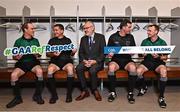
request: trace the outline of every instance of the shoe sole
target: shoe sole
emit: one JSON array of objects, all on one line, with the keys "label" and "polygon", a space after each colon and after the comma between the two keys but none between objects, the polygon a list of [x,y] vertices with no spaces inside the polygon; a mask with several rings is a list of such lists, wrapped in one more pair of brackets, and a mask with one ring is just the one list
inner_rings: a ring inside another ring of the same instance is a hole
[{"label": "shoe sole", "polygon": [[142,96],[146,94],[140,94],[142,93],[138,94],[137,96]]},{"label": "shoe sole", "polygon": [[162,108],[166,108],[166,106],[159,106]]},{"label": "shoe sole", "polygon": [[64,102],[69,103],[73,102],[71,101],[73,100],[67,100]]},{"label": "shoe sole", "polygon": [[46,103],[44,102],[40,103],[35,99],[32,100],[35,101],[37,104],[41,104],[39,105]]},{"label": "shoe sole", "polygon": [[90,96],[90,94],[86,95],[83,99],[79,100],[77,98],[74,100],[79,101],[80,101]]},{"label": "shoe sole", "polygon": [[49,99],[49,104],[55,104],[56,102],[59,98],[55,98],[55,102],[51,102]]},{"label": "shoe sole", "polygon": [[108,102],[113,102],[115,100],[108,100]]},{"label": "shoe sole", "polygon": [[18,102],[16,105],[9,107],[10,106],[6,106],[6,108],[12,108],[19,104],[23,103],[23,101],[20,101],[22,102]]},{"label": "shoe sole", "polygon": [[127,101],[131,104],[134,104],[136,102],[134,101]]}]

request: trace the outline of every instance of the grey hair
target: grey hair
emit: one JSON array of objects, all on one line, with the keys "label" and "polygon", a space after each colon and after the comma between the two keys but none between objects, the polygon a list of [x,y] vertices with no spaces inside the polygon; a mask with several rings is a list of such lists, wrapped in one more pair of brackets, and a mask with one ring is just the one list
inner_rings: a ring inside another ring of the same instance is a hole
[{"label": "grey hair", "polygon": [[95,29],[95,26],[93,22],[91,21],[85,21],[85,24],[88,23],[92,24]]}]

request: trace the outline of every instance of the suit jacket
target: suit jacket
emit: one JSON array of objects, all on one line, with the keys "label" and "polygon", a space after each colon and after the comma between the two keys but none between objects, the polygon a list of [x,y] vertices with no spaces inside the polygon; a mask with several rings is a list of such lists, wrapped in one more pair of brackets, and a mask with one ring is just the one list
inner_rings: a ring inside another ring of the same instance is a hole
[{"label": "suit jacket", "polygon": [[84,60],[88,60],[90,55],[91,57],[91,59],[96,60],[98,64],[103,64],[105,56],[104,53],[104,48],[106,45],[105,39],[104,35],[97,33],[95,33],[94,36],[92,45],[91,50],[90,52],[89,47],[89,40],[88,36],[84,36],[81,38],[79,52],[79,62],[82,62]]}]

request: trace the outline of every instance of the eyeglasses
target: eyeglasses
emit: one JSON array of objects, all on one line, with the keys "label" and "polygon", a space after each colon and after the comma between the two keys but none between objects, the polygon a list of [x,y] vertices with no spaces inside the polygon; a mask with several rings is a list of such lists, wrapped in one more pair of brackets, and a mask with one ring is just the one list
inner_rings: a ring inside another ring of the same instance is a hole
[{"label": "eyeglasses", "polygon": [[88,26],[90,27],[84,27],[83,30],[85,30],[91,28],[93,26]]}]

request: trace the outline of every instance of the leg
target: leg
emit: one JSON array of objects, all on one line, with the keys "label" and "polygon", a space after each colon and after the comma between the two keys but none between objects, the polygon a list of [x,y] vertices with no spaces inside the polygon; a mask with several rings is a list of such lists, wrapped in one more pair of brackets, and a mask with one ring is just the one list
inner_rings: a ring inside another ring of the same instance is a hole
[{"label": "leg", "polygon": [[134,102],[135,104],[135,99],[132,97],[134,96],[133,93],[136,82],[137,74],[136,70],[136,66],[134,62],[129,62],[125,67],[124,69],[129,72],[128,81],[128,95],[127,96],[129,103],[133,104]]},{"label": "leg", "polygon": [[84,73],[87,68],[85,67],[83,63],[79,63],[81,64],[77,65],[76,70],[77,76],[81,84],[81,87],[82,91],[86,91],[87,90],[87,86],[85,77]]},{"label": "leg", "polygon": [[96,64],[92,66],[91,66],[89,70],[91,82],[91,87],[92,91],[98,90],[97,89],[97,84],[98,80],[97,76],[97,72],[100,71],[101,68],[100,65]]},{"label": "leg", "polygon": [[93,95],[94,93],[95,98],[97,101],[101,101],[102,99],[100,94],[98,90],[97,89],[97,84],[98,80],[97,76],[97,72],[101,70],[101,65],[95,64],[91,66],[89,70],[91,82],[91,87]]},{"label": "leg", "polygon": [[25,72],[19,68],[17,68],[12,72],[11,77],[11,85],[13,89],[14,97],[14,99],[6,105],[7,108],[11,108],[17,105],[18,104],[22,103],[23,102],[21,96],[19,84],[19,80],[18,82],[19,77],[21,77]]},{"label": "leg", "polygon": [[84,74],[84,73],[87,68],[88,67],[85,67],[83,63],[79,63],[79,65],[77,65],[76,70],[77,76],[81,84],[81,90],[82,88],[81,94],[74,100],[78,101],[82,100],[86,97],[89,97],[89,93],[87,87],[86,80]]},{"label": "leg", "polygon": [[146,86],[145,81],[143,76],[144,72],[148,71],[147,67],[142,64],[140,65],[139,65],[137,69],[138,81],[140,86],[138,96],[142,96],[146,93],[147,89],[147,84]]},{"label": "leg", "polygon": [[36,88],[35,92],[33,96],[33,100],[37,102],[37,104],[44,104],[44,100],[42,98],[42,93],[44,85],[43,77],[43,73],[42,69],[40,65],[38,65],[34,66],[31,70],[32,72],[36,74],[37,77],[36,82]]},{"label": "leg", "polygon": [[66,64],[63,68],[63,70],[67,71],[68,75],[67,76],[67,88],[66,101],[67,103],[72,102],[72,92],[73,88],[74,76],[74,67],[72,63],[70,63]]},{"label": "leg", "polygon": [[160,74],[160,88],[159,103],[160,107],[165,108],[166,107],[166,103],[164,98],[164,94],[167,80],[167,69],[165,65],[159,65],[155,70],[156,72]]},{"label": "leg", "polygon": [[56,100],[58,100],[58,97],[56,89],[55,80],[54,75],[53,75],[56,71],[60,70],[60,68],[54,64],[51,63],[48,67],[48,75],[47,73],[48,81],[48,87],[51,94],[51,99],[50,97],[49,103],[52,104],[56,103]]},{"label": "leg", "polygon": [[137,74],[136,70],[136,66],[134,62],[130,62],[125,66],[125,70],[129,72],[129,78],[128,82],[129,86],[128,92],[131,93],[133,93],[133,90],[135,85]]},{"label": "leg", "polygon": [[108,75],[109,85],[109,89],[110,93],[108,97],[108,101],[111,102],[115,100],[116,94],[115,88],[116,84],[114,83],[116,83],[116,79],[115,72],[116,71],[119,69],[119,65],[115,62],[110,62],[108,66]]},{"label": "leg", "polygon": [[161,65],[157,67],[155,71],[160,74],[160,96],[158,97],[164,97],[164,93],[167,80],[167,68],[163,65]]}]

